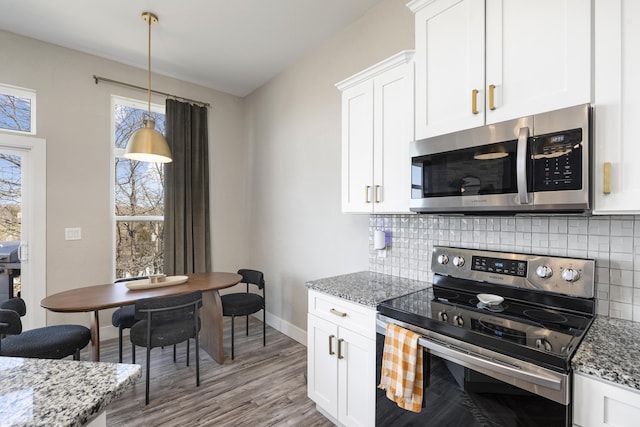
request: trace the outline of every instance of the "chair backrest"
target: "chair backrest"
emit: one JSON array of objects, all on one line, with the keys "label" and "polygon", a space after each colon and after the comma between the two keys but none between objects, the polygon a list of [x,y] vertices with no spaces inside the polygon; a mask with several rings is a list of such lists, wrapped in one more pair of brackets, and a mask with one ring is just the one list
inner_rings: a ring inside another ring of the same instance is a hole
[{"label": "chair backrest", "polygon": [[241,269],[236,273],[241,275],[242,277],[241,283],[253,284],[258,286],[259,289],[264,289],[265,285],[264,276],[262,272],[256,270],[248,269]]},{"label": "chair backrest", "polygon": [[202,306],[202,291],[196,291],[189,293],[163,297],[157,297],[142,299],[135,302],[135,318],[138,320],[151,319],[151,321],[166,322],[185,319],[191,317],[197,316],[198,309]]},{"label": "chair backrest", "polygon": [[0,337],[4,337],[6,335],[19,335],[22,331],[22,325],[19,314],[15,311],[10,309],[0,309]]},{"label": "chair backrest", "polygon": [[24,300],[19,297],[11,298],[0,303],[0,309],[7,309],[15,311],[20,317],[25,316],[26,312],[26,305]]}]

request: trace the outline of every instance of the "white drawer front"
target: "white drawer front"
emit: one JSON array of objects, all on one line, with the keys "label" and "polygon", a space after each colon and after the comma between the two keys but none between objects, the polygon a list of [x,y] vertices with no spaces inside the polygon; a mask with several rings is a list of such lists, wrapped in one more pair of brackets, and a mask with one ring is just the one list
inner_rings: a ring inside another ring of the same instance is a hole
[{"label": "white drawer front", "polygon": [[309,307],[308,312],[322,318],[370,338],[375,338],[375,321],[376,311],[368,307],[326,294],[310,290],[308,298]]}]

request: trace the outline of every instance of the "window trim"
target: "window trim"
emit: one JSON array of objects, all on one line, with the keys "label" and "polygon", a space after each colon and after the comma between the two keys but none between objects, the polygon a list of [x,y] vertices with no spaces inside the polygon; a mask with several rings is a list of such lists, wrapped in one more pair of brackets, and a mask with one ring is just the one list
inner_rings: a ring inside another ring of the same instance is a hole
[{"label": "window trim", "polygon": [[36,123],[36,91],[31,89],[15,86],[3,84],[0,84],[0,94],[21,98],[25,98],[30,100],[30,131],[24,131],[2,128],[0,128],[0,131],[14,134],[35,136],[37,134]]}]

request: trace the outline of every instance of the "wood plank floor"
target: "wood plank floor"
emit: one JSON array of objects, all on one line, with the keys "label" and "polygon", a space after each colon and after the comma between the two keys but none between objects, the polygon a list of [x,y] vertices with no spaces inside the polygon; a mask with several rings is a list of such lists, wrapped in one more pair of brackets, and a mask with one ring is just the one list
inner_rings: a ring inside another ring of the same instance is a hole
[{"label": "wood plank floor", "polygon": [[[307,396],[305,376],[306,370],[306,347],[267,325],[267,347],[262,347],[262,322],[250,317],[249,337],[245,336],[244,319],[236,322],[235,360],[230,360],[230,320],[225,317],[225,363],[220,365],[204,352],[200,352],[200,366],[201,386],[196,388],[194,342],[191,342],[190,366],[186,367],[186,343],[179,344],[177,354],[177,363],[173,362],[173,348],[155,349],[151,350],[151,361],[150,404],[145,406],[145,370],[146,356],[145,349],[138,347],[136,353],[136,362],[142,366],[142,378],[107,407],[107,426],[253,426],[330,426],[334,425],[315,409],[315,404]],[[101,347],[101,361],[118,362],[118,343],[116,339],[105,341]],[[127,363],[131,361],[130,341],[125,337],[123,361]],[[84,350],[83,358],[89,357]]]}]

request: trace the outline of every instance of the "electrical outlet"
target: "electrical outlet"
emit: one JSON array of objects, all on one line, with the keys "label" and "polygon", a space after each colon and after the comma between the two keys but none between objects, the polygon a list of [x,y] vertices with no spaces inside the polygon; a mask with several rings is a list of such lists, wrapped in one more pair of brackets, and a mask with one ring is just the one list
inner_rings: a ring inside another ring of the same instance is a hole
[{"label": "electrical outlet", "polygon": [[81,228],[77,227],[79,228],[65,228],[65,240],[81,240]]}]

